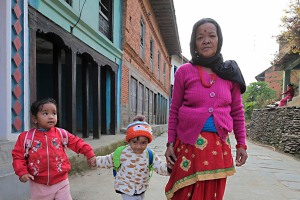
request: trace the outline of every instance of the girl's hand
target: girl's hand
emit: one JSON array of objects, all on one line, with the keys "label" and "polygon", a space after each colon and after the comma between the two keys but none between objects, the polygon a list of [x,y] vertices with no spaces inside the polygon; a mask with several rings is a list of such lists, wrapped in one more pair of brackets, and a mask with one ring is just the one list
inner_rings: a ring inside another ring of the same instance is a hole
[{"label": "girl's hand", "polygon": [[19,178],[19,180],[24,183],[25,183],[29,180],[34,180],[34,177],[33,176],[29,174],[26,174]]},{"label": "girl's hand", "polygon": [[237,148],[236,151],[236,166],[241,166],[245,164],[248,157],[246,150],[242,148]]},{"label": "girl's hand", "polygon": [[96,157],[94,156],[88,160],[88,162],[89,166],[94,167],[96,167]]}]

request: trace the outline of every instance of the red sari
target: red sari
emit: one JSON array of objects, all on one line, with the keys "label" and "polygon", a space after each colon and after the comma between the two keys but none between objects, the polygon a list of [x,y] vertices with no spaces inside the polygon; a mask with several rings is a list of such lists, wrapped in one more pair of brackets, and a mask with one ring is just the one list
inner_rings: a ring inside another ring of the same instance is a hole
[{"label": "red sari", "polygon": [[186,200],[190,199],[195,200],[222,200],[224,195],[226,183],[226,177],[234,174],[235,170],[231,150],[230,141],[228,135],[225,142],[221,140],[219,136],[215,133],[207,132],[202,132],[198,137],[195,145],[184,144],[177,140],[174,147],[177,158],[170,177],[165,189],[167,199],[176,200]]}]

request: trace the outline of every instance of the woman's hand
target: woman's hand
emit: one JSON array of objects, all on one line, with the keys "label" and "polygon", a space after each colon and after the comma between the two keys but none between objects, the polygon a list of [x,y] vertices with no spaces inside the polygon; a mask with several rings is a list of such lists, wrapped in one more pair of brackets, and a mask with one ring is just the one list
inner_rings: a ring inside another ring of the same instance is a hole
[{"label": "woman's hand", "polygon": [[171,145],[169,145],[166,150],[165,155],[168,166],[171,165],[172,167],[177,159],[176,154],[175,156],[173,144]]},{"label": "woman's hand", "polygon": [[34,177],[30,174],[24,174],[23,176],[19,178],[20,181],[24,183],[25,183],[29,180],[34,180]]},{"label": "woman's hand", "polygon": [[243,148],[237,148],[236,151],[236,166],[241,166],[245,164],[248,157],[248,155],[245,149]]}]

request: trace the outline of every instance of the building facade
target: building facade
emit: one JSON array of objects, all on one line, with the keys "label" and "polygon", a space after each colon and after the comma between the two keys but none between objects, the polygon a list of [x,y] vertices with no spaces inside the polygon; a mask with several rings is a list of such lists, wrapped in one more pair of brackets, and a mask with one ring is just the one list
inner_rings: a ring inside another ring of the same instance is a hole
[{"label": "building facade", "polygon": [[171,64],[170,81],[170,90],[169,103],[171,104],[173,88],[175,79],[174,80],[175,74],[176,72],[179,67],[183,64],[189,62],[188,59],[181,54],[175,54],[171,56]]},{"label": "building facade", "polygon": [[263,81],[267,83],[270,89],[274,90],[276,93],[276,97],[278,101],[280,99],[282,95],[281,96],[282,90],[282,82],[283,84],[282,76],[282,72],[280,71],[275,71],[275,67],[273,66],[270,67],[255,77],[256,80],[259,81]]},{"label": "building facade", "polygon": [[52,0],[6,0],[0,2],[0,46],[0,107],[3,113],[0,122],[0,199],[28,199],[28,184],[24,184],[19,181],[12,168],[12,162],[11,151],[19,134],[32,126],[29,108],[33,101],[50,96],[58,102],[58,126],[66,129],[72,133],[84,138],[101,139],[102,134],[116,134],[129,123],[137,113],[144,114],[149,124],[166,127],[169,110],[169,101],[171,93],[170,83],[172,68],[172,55],[179,55],[181,51],[173,2],[168,0]]},{"label": "building facade", "polygon": [[74,1],[70,0],[26,0],[22,1],[12,0],[0,1],[0,13],[1,17],[0,28],[1,35],[0,42],[0,83],[1,87],[0,102],[0,107],[4,113],[0,121],[0,199],[28,199],[28,184],[22,184],[14,174],[12,167],[11,151],[19,134],[32,126],[29,109],[31,103],[38,99],[49,97],[54,98],[58,104],[58,125],[74,134],[84,138],[90,137],[96,139],[100,138],[101,134],[116,134],[120,128],[120,97],[122,52],[121,48],[122,30],[122,0],[116,0]]},{"label": "building facade", "polygon": [[126,127],[136,114],[142,114],[146,116],[146,120],[151,124],[160,125],[166,125],[169,111],[170,82],[171,64],[171,55],[181,53],[181,49],[178,35],[176,19],[173,1],[165,0],[123,0],[123,38],[122,45],[124,53],[122,64],[121,108],[121,126]]},{"label": "building facade", "polygon": [[287,86],[289,83],[293,83],[296,87],[297,89],[295,95],[296,97],[299,93],[300,73],[300,59],[298,54],[293,53],[290,51],[290,47],[288,43],[283,43],[279,45],[279,54],[276,56],[278,57],[276,61],[274,61],[273,65],[255,77],[257,81],[263,81],[267,83],[271,89],[272,89],[277,92],[276,93],[277,100],[279,100],[283,97],[282,93],[287,90]]}]

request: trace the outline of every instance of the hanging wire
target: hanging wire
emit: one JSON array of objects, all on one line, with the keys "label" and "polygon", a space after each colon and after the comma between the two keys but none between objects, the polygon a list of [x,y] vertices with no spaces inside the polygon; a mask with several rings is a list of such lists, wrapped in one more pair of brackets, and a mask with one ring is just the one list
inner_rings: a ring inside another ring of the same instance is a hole
[{"label": "hanging wire", "polygon": [[86,0],[85,0],[82,6],[79,17],[77,21],[73,27],[70,27],[71,30],[71,34],[73,34],[73,30],[77,25],[81,18],[81,16],[84,6],[86,2]]}]

